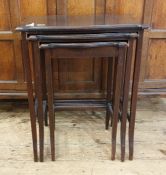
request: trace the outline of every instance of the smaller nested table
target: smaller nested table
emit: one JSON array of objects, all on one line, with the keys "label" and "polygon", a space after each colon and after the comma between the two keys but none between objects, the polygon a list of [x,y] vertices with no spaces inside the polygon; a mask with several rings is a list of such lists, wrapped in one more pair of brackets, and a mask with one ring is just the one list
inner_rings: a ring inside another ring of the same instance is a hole
[{"label": "smaller nested table", "polygon": [[[54,132],[55,127],[54,116],[54,106],[53,108],[54,100],[53,86],[52,67],[52,59],[55,58],[74,58],[81,59],[79,58],[85,59],[86,56],[95,57],[95,58],[102,57],[114,57],[116,58],[115,62],[117,63],[116,68],[115,75],[116,73],[115,86],[114,99],[112,108],[110,101],[107,101],[108,108],[112,110],[110,112],[114,111],[112,116],[113,120],[112,131],[112,160],[116,159],[115,158],[116,146],[116,140],[117,126],[119,109],[120,101],[120,95],[121,89],[122,75],[123,65],[125,61],[125,57],[126,49],[128,45],[127,43],[117,42],[98,42],[94,43],[57,43],[43,44],[39,47],[45,51],[45,56],[46,78],[47,91],[48,99],[48,107],[50,122],[51,149],[52,159],[53,160],[55,160],[55,153]],[[74,110],[74,106],[73,104],[73,108]]]},{"label": "smaller nested table", "polygon": [[[32,43],[33,53],[39,52],[34,56],[35,60],[40,59],[38,62],[34,61],[34,65],[39,65],[39,61],[42,65],[46,61],[43,61],[42,53],[43,49],[39,49],[40,45],[44,43],[50,43],[63,44],[63,48],[65,46],[64,43],[69,44],[69,48],[71,48],[71,43],[75,42],[75,46],[76,45],[80,46],[80,41],[85,46],[91,43],[102,41],[108,42],[112,41],[117,42],[124,41],[128,44],[129,48],[127,50],[126,57],[123,62],[123,79],[118,81],[124,82],[122,89],[121,87],[123,101],[121,100],[119,111],[122,111],[121,113],[119,112],[119,117],[121,121],[121,160],[123,161],[125,158],[125,141],[126,131],[127,109],[128,103],[127,103],[129,96],[129,83],[130,79],[131,65],[133,49],[133,44],[137,37],[138,39],[138,34],[134,33],[130,34],[130,33],[105,33],[101,34],[86,34],[64,35],[30,35],[27,39]],[[62,110],[66,110],[73,109],[73,110],[85,108],[85,109],[96,108],[98,109],[102,107],[106,108],[107,113],[106,118],[106,129],[108,129],[110,117],[113,113],[112,104],[115,97],[115,85],[116,81],[113,83],[116,78],[114,72],[116,72],[115,65],[116,61],[112,58],[113,59],[108,59],[108,63],[107,84],[107,94],[106,103],[102,100],[102,104],[96,101],[97,100],[89,101],[85,100],[65,101],[64,100],[55,104],[56,111],[61,109]],[[111,53],[115,56],[111,49],[109,54],[105,53],[106,57],[110,57]],[[100,54],[94,50],[94,56],[99,57]],[[36,94],[38,94],[39,89],[40,85],[35,86],[37,90]],[[113,140],[115,140],[116,136],[112,131]],[[44,66],[41,65],[42,72],[45,72]],[[46,97],[45,90],[42,92],[44,98]],[[35,75],[36,81],[35,79],[35,84],[39,84],[40,82],[37,83],[37,78]],[[66,51],[66,55],[70,57],[71,55]],[[37,66],[34,66],[34,70],[38,70]],[[113,125],[113,130],[116,131],[115,125]],[[43,87],[46,80],[42,78],[43,82],[44,82]],[[33,74],[38,75],[40,71]],[[41,109],[43,106],[37,106]],[[112,152],[115,152],[115,149],[112,149]],[[112,159],[115,159],[115,156],[112,156]],[[63,58],[63,54],[60,56]],[[44,143],[44,138],[42,140]],[[103,106],[103,102],[105,103]],[[82,54],[82,49],[81,52]],[[115,142],[114,143],[116,146]],[[39,147],[42,148],[44,147]],[[113,97],[114,94],[114,98]]]}]

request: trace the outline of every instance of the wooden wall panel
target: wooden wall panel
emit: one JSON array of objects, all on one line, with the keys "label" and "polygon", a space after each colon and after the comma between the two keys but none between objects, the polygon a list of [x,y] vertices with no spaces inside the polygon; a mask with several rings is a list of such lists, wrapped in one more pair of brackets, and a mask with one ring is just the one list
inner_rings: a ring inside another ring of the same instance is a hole
[{"label": "wooden wall panel", "polygon": [[0,31],[5,30],[10,30],[10,13],[8,13],[9,11],[9,5],[8,0],[0,0]]},{"label": "wooden wall panel", "polygon": [[150,93],[154,94],[158,93],[159,94],[166,94],[166,70],[165,72],[166,62],[165,60],[166,54],[165,50],[166,46],[166,30],[165,15],[166,5],[165,1],[161,0],[145,0],[144,19],[143,17],[144,23],[147,23],[151,25],[151,29],[146,32],[144,39],[143,52],[142,59],[141,80],[140,87],[141,87],[143,91],[151,91]]},{"label": "wooden wall panel", "polygon": [[[146,23],[152,24],[153,28],[145,33],[144,41],[141,74],[141,80],[140,87],[146,89],[153,88],[166,88],[166,82],[165,62],[166,54],[165,50],[166,44],[166,22],[165,18],[166,14],[166,4],[164,0],[141,0],[137,1],[133,0],[34,0],[0,0],[0,45],[1,49],[0,54],[0,92],[6,93],[12,95],[22,92],[26,90],[26,85],[24,81],[24,76],[21,53],[21,38],[18,34],[13,33],[13,29],[20,24],[20,21],[29,16],[62,15],[84,15],[95,14],[93,15],[104,14],[98,19],[103,19],[105,13],[116,15],[128,15],[135,17],[136,21],[142,21]],[[76,90],[76,96],[83,97],[83,93],[86,98],[91,97],[103,97],[101,92],[104,88],[105,74],[104,70],[108,62],[99,60],[93,61],[93,59],[80,61],[72,59],[70,60],[54,61],[54,66],[55,70],[54,75],[54,82],[56,86],[56,91],[62,95],[67,93],[71,98]],[[75,65],[80,64],[80,68]],[[69,62],[71,61],[70,65],[66,63]],[[82,92],[78,92],[80,88]],[[95,90],[94,94],[91,92]]]},{"label": "wooden wall panel", "polygon": [[94,14],[94,10],[95,0],[82,0],[84,1],[80,0],[70,0],[68,1],[67,2],[67,9],[68,15],[87,15]]},{"label": "wooden wall panel", "polygon": [[56,15],[57,9],[57,4],[56,0],[47,0],[47,14],[50,15]]},{"label": "wooden wall panel", "polygon": [[56,4],[57,14],[60,15],[85,15],[98,14],[103,14],[105,13],[106,1],[107,0],[83,0],[85,1],[79,0],[56,0],[57,3]]},{"label": "wooden wall panel", "polygon": [[159,80],[166,79],[166,40],[158,39],[152,39],[151,38],[149,47],[148,62],[146,79],[153,79],[153,80],[157,79]]},{"label": "wooden wall panel", "polygon": [[13,42],[9,41],[2,41],[4,42],[0,42],[0,49],[1,47],[0,52],[0,80],[7,81],[17,80],[16,79],[16,75],[15,64],[14,60],[15,60],[13,52]]},{"label": "wooden wall panel", "polygon": [[151,21],[153,28],[158,29],[166,29],[166,18],[165,20],[166,16],[166,1],[164,0],[157,0],[153,2],[154,4],[152,18],[152,23]]},{"label": "wooden wall panel", "polygon": [[20,11],[21,19],[26,18],[24,17],[35,16],[45,16],[47,13],[47,1],[45,0],[20,0]]},{"label": "wooden wall panel", "polygon": [[135,1],[135,0],[106,0],[106,13],[110,14],[119,15],[130,15],[136,19],[141,20],[142,20],[144,4],[144,0]]},{"label": "wooden wall panel", "polygon": [[20,12],[18,0],[0,0],[0,53],[0,97],[1,99],[6,98],[15,98],[16,94],[20,94],[18,95],[21,96],[21,91],[25,92],[26,88],[26,86],[24,80],[23,70],[22,59],[21,44],[20,35],[13,32],[16,26],[20,24]]},{"label": "wooden wall panel", "polygon": [[[54,72],[54,76],[55,92],[69,93],[73,93],[70,97],[78,97],[78,93],[76,96],[74,94],[73,92],[83,92],[84,93],[93,91],[99,91],[101,86],[101,61],[100,59],[94,60],[93,58],[85,59],[87,58],[80,60],[71,58],[71,59],[64,60],[66,59],[59,60],[54,61],[54,67],[56,71],[57,66],[58,68],[58,73],[57,71]],[[99,7],[99,5],[105,5],[103,0],[83,0],[85,1],[79,0],[61,0],[63,1],[57,0],[57,14],[60,15],[70,15],[74,16],[81,15],[91,15],[98,14],[102,12],[103,13],[104,6]],[[98,10],[96,11],[95,7],[98,7]],[[94,20],[93,17],[92,20]],[[79,19],[82,20],[84,19]]]},{"label": "wooden wall panel", "polygon": [[79,67],[78,64],[78,59],[74,59],[76,58],[72,59],[72,64],[67,60],[63,60],[63,64],[61,64],[66,66],[66,70],[67,74],[68,72],[70,73],[68,74],[67,75],[68,83],[74,82],[76,81],[80,82],[78,81],[93,81],[93,71],[92,71],[94,68],[94,60],[90,60],[92,61],[90,63],[87,59],[83,59],[79,60]]},{"label": "wooden wall panel", "polygon": [[56,14],[59,15],[66,15],[67,13],[67,0],[56,0],[56,11],[57,9]]},{"label": "wooden wall panel", "polygon": [[106,11],[106,0],[95,0],[95,14],[98,15],[104,15]]},{"label": "wooden wall panel", "polygon": [[101,90],[100,89],[101,79],[101,59],[87,58],[79,60],[74,58],[75,59],[63,59],[59,60],[59,85],[60,89],[58,90],[62,91],[64,90],[69,92],[74,91],[94,91],[92,92]]}]

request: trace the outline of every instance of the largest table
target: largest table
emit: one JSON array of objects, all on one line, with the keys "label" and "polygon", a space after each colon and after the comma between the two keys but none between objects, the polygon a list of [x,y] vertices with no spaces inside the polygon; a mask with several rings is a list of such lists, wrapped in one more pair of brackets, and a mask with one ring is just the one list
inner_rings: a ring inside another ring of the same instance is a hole
[{"label": "largest table", "polygon": [[130,113],[129,120],[130,120],[129,125],[129,159],[132,160],[133,158],[133,148],[134,134],[135,120],[137,100],[138,87],[140,70],[141,60],[141,55],[143,39],[144,30],[149,27],[145,24],[142,24],[141,22],[130,16],[121,16],[107,15],[95,16],[53,16],[33,17],[29,17],[23,20],[22,24],[15,29],[21,32],[22,37],[22,41],[23,61],[25,73],[27,84],[28,97],[30,113],[32,133],[34,157],[34,161],[38,161],[37,150],[37,133],[36,129],[35,108],[33,91],[32,76],[32,72],[30,64],[30,58],[28,48],[28,43],[26,39],[28,35],[48,35],[55,34],[53,35],[64,34],[87,34],[110,33],[138,33],[139,36],[136,41],[136,46],[134,64],[132,82]]}]

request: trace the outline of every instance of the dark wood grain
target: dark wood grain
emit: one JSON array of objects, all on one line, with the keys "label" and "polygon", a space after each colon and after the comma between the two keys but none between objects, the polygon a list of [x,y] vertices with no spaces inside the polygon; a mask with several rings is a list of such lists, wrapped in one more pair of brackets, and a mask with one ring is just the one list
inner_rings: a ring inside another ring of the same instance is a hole
[{"label": "dark wood grain", "polygon": [[121,47],[120,46],[118,53],[117,68],[115,74],[116,74],[114,82],[115,82],[115,85],[113,101],[113,113],[112,134],[112,152],[111,159],[114,160],[115,160],[116,148],[116,144],[117,128],[118,121],[119,107],[120,103],[121,89],[121,81],[118,81],[123,79],[121,79],[122,77],[122,71],[123,65],[125,58],[125,50]]},{"label": "dark wood grain", "polygon": [[39,129],[39,137],[40,153],[40,161],[43,162],[44,158],[44,121],[43,106],[43,102],[42,87],[42,83],[41,64],[40,53],[38,49],[38,43],[33,43],[33,47],[35,51],[35,57],[34,62],[35,60],[35,65],[34,74],[36,82],[35,83],[36,91],[36,95],[38,103],[38,113]]},{"label": "dark wood grain", "polygon": [[135,119],[136,113],[137,98],[138,92],[138,87],[140,71],[141,61],[141,54],[143,38],[143,32],[139,32],[139,38],[138,43],[136,47],[136,54],[134,64],[133,82],[132,87],[131,103],[130,114],[129,131],[129,159],[132,160],[133,158],[134,136]]},{"label": "dark wood grain", "polygon": [[47,49],[49,50],[45,52],[46,54],[45,58],[46,80],[47,93],[48,99],[48,106],[49,118],[50,132],[50,136],[51,152],[51,156],[53,162],[55,159],[55,133],[54,135],[55,127],[54,110],[54,98],[53,87],[52,66],[51,61],[52,63],[51,54],[51,53],[49,49]]},{"label": "dark wood grain", "polygon": [[124,74],[125,74],[123,89],[122,105],[122,109],[121,126],[121,161],[124,161],[125,159],[125,146],[126,132],[126,128],[128,108],[129,93],[130,81],[131,69],[132,61],[133,49],[133,45],[134,41],[132,38],[129,42],[129,46],[131,47],[128,48],[126,61],[125,66],[125,70]]},{"label": "dark wood grain", "polygon": [[35,107],[33,94],[32,79],[31,80],[32,74],[30,64],[29,54],[28,49],[28,44],[26,40],[26,37],[25,33],[22,33],[22,39],[23,49],[22,47],[24,54],[23,60],[25,67],[25,72],[27,84],[28,99],[29,105],[30,114],[31,124],[32,136],[33,144],[34,160],[34,161],[38,161],[37,144],[37,138],[36,121],[35,108],[33,107]]}]

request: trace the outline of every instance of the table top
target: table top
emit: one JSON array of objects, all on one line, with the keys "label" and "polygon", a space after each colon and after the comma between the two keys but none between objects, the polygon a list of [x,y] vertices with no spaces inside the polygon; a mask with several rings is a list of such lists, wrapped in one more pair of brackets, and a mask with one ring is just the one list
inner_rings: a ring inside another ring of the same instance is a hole
[{"label": "table top", "polygon": [[28,17],[22,20],[21,25],[15,29],[17,30],[15,31],[22,31],[26,32],[35,31],[50,31],[55,30],[53,31],[78,30],[92,30],[113,29],[145,29],[149,27],[148,25],[144,24],[140,21],[132,16],[126,15],[104,15],[96,16],[92,15],[89,15],[85,16],[48,16],[32,17]]}]

